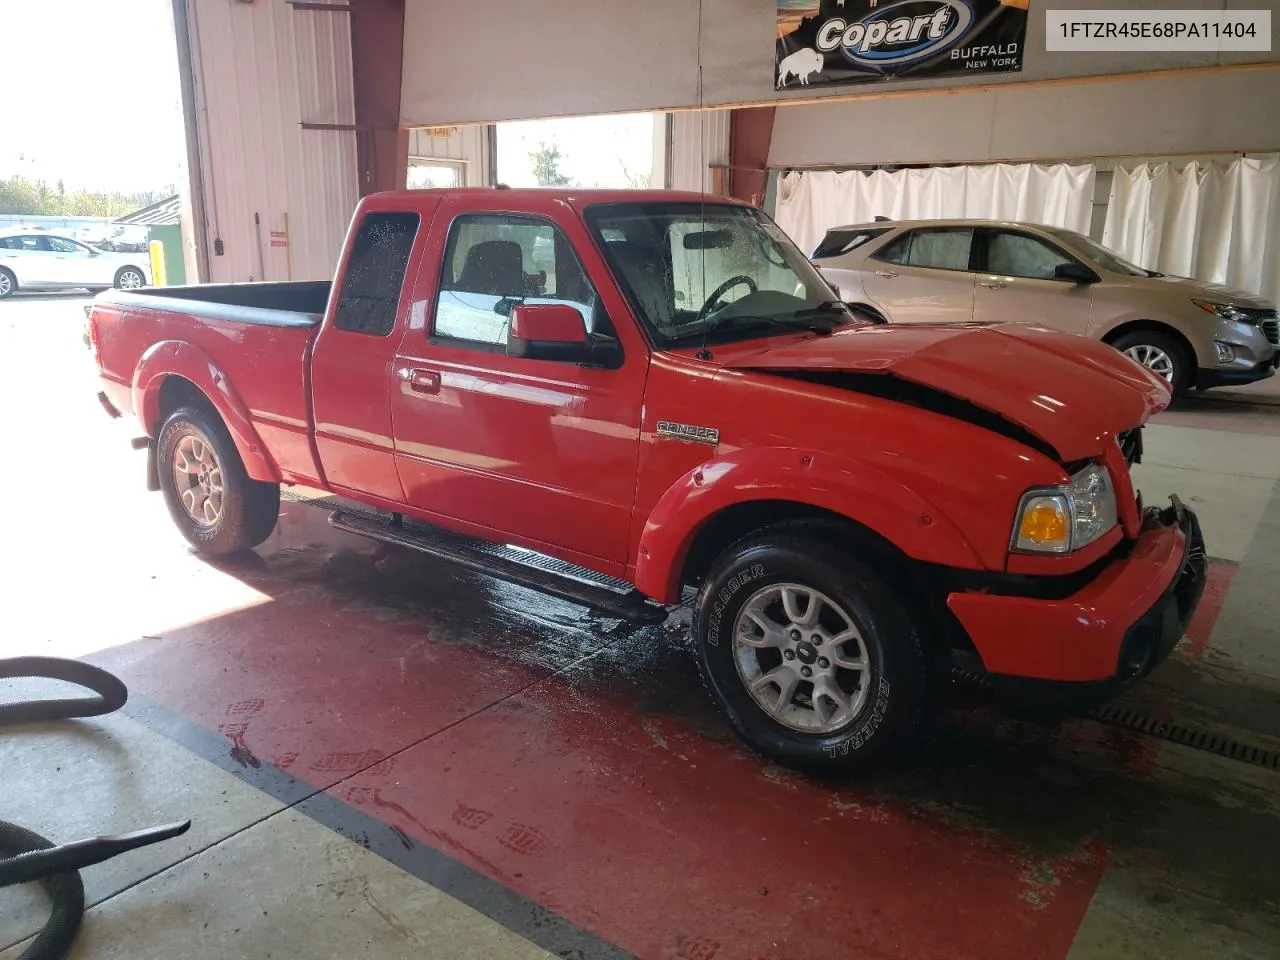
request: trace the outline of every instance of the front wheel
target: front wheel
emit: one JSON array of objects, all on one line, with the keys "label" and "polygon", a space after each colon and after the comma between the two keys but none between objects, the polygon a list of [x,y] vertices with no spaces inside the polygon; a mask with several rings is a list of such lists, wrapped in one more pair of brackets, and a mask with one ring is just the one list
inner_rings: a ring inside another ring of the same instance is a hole
[{"label": "front wheel", "polygon": [[16,278],[12,272],[5,268],[0,268],[0,299],[4,299],[9,297],[16,291],[18,286]]},{"label": "front wheel", "polygon": [[216,414],[194,407],[183,407],[170,415],[161,430],[156,444],[159,481],[170,515],[187,540],[201,552],[217,556],[248,550],[264,541],[274,529],[279,513],[279,485],[251,480],[226,428]]},{"label": "front wheel", "polygon": [[756,750],[782,764],[818,774],[856,773],[910,746],[925,720],[929,690],[927,662],[918,632],[894,590],[866,564],[818,536],[781,530],[754,535],[731,546],[716,560],[699,593],[694,622],[699,665],[705,685],[736,731]]},{"label": "front wheel", "polygon": [[1118,338],[1111,344],[1130,358],[1166,381],[1175,397],[1181,397],[1192,384],[1192,362],[1181,345],[1171,336],[1158,330],[1135,330]]},{"label": "front wheel", "polygon": [[116,274],[114,286],[120,289],[128,290],[139,289],[146,285],[145,277],[140,269],[133,267],[124,267]]}]

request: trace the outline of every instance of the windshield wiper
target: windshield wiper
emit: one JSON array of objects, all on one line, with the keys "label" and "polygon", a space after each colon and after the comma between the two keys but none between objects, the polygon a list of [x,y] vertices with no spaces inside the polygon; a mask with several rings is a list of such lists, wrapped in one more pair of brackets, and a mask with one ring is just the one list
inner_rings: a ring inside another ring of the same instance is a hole
[{"label": "windshield wiper", "polygon": [[831,334],[835,328],[849,320],[838,320],[830,315],[834,312],[845,313],[846,309],[841,302],[832,300],[823,302],[790,314],[776,315],[732,314],[719,317],[700,329],[679,335],[676,339],[689,339],[699,336],[704,336],[740,321],[744,326],[765,325],[780,326],[805,330],[825,336]]}]

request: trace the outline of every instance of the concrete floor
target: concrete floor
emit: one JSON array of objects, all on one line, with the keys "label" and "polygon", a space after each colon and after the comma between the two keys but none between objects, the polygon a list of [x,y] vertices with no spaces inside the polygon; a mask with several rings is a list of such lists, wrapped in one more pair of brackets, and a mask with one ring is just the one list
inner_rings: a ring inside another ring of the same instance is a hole
[{"label": "concrete floor", "polygon": [[[83,300],[23,297],[0,304],[0,397],[8,441],[0,497],[8,508],[0,653],[82,656],[116,671],[132,689],[126,709],[98,720],[9,728],[0,733],[1,815],[61,841],[191,817],[189,835],[83,871],[90,907],[76,958],[444,957],[855,958],[1280,958],[1280,772],[1083,719],[1049,731],[999,719],[980,703],[952,710],[929,760],[855,786],[820,786],[745,753],[700,692],[678,622],[638,631],[572,606],[332,531],[319,509],[287,502],[275,534],[253,558],[215,566],[192,555],[142,480],[143,458],[98,407],[80,332]],[[1157,418],[1138,477],[1149,503],[1176,489],[1200,511],[1214,565],[1202,610],[1174,657],[1125,699],[1144,714],[1280,751],[1280,593],[1280,408],[1197,401]],[[0,891],[0,960],[15,959],[46,913],[36,890]],[[0,687],[4,699],[37,689],[28,682]]]}]

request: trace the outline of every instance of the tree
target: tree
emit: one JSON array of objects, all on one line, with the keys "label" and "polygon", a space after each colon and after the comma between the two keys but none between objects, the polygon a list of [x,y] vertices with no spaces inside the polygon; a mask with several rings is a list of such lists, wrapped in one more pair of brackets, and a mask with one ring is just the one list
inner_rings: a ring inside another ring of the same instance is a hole
[{"label": "tree", "polygon": [[627,168],[620,155],[616,156],[623,175],[629,188],[642,189],[646,189],[652,187],[652,175],[650,172],[638,173],[634,173]]},{"label": "tree", "polygon": [[535,178],[539,186],[570,186],[573,180],[559,171],[559,163],[562,158],[557,146],[553,143],[549,145],[544,141],[540,141],[538,150],[529,153]]},{"label": "tree", "polygon": [[16,175],[0,181],[0,214],[64,216],[117,217],[126,215],[177,194],[176,187],[170,186],[160,191],[148,191],[129,194],[97,192],[78,190],[68,193],[61,179],[52,190],[43,179],[32,182],[21,176]]}]

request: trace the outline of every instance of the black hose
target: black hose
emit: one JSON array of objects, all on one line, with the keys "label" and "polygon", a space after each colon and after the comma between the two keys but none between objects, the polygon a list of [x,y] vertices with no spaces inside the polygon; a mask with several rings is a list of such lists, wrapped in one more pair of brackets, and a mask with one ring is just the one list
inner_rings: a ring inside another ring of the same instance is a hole
[{"label": "black hose", "polygon": [[[85,907],[83,885],[77,869],[147,842],[154,842],[149,833],[88,841],[58,847],[39,835],[14,824],[0,821],[0,888],[37,879],[52,900],[52,912],[47,924],[18,960],[61,960],[66,957],[79,930]],[[41,657],[29,657],[0,660],[0,678],[26,677],[56,679],[78,684],[99,694],[93,697],[32,701],[0,705],[0,725],[102,715],[118,709],[127,701],[127,689],[119,679],[99,668],[76,661]],[[176,824],[157,833],[154,840],[184,832],[188,825]]]}]

